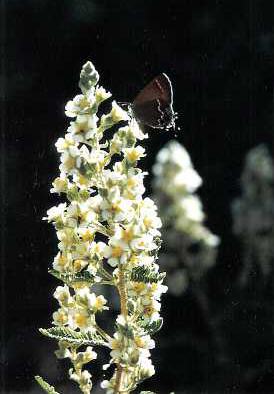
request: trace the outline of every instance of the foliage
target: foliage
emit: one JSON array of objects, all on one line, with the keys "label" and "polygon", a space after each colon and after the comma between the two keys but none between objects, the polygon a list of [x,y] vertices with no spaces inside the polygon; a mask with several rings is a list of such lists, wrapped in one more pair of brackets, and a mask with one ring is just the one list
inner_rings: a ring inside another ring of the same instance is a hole
[{"label": "foliage", "polygon": [[51,394],[59,394],[55,389],[55,388],[47,383],[43,378],[39,376],[35,376],[35,379],[37,382],[46,393]]}]

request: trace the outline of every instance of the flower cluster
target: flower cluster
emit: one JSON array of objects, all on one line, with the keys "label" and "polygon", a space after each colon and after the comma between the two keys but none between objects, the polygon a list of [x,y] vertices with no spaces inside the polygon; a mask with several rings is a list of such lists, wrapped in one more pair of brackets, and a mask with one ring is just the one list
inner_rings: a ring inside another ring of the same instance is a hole
[{"label": "flower cluster", "polygon": [[260,145],[248,151],[241,179],[242,196],[236,199],[232,204],[233,224],[233,230],[235,234],[240,237],[243,242],[244,264],[241,276],[241,284],[247,284],[252,269],[259,269],[260,273],[266,278],[273,269],[274,257],[274,242],[273,244],[274,228],[274,163],[265,145]]},{"label": "flower cluster", "polygon": [[[54,224],[57,234],[59,251],[54,259],[51,273],[65,284],[56,288],[54,295],[59,304],[58,310],[53,313],[53,328],[40,330],[44,334],[59,340],[59,348],[56,353],[58,358],[70,358],[73,367],[70,371],[70,377],[77,383],[84,394],[90,393],[92,385],[90,372],[82,367],[97,357],[92,346],[101,345],[111,349],[111,358],[109,366],[114,365],[114,375],[100,385],[109,393],[129,392],[135,389],[139,382],[154,374],[154,368],[150,359],[150,351],[154,346],[154,341],[149,337],[161,327],[160,308],[160,297],[168,288],[162,284],[164,275],[160,273],[156,262],[160,241],[160,231],[161,224],[154,202],[149,198],[142,198],[145,191],[143,183],[145,173],[137,167],[139,160],[145,156],[145,150],[138,142],[148,137],[142,131],[135,120],[113,100],[110,112],[103,114],[100,104],[111,96],[106,90],[98,85],[99,76],[92,63],[88,61],[82,68],[79,85],[82,93],[67,103],[65,110],[67,116],[73,118],[64,137],[58,139],[55,146],[60,154],[60,174],[53,182],[52,193],[63,194],[68,200],[48,210],[46,220]],[[106,297],[96,294],[94,288],[99,284],[112,286],[118,290],[121,311],[116,320],[114,336],[109,335],[97,324],[96,315],[108,309]]]},{"label": "flower cluster", "polygon": [[209,229],[205,227],[204,222],[205,216],[200,198],[194,193],[202,183],[202,179],[194,169],[189,155],[185,148],[176,141],[171,141],[158,153],[153,170],[155,175],[153,189],[153,196],[159,208],[159,212],[163,223],[163,228],[162,233],[165,245],[165,250],[160,256],[161,262],[169,272],[168,277],[169,291],[175,295],[180,295],[187,287],[190,281],[196,281],[203,275],[205,271],[215,263],[216,255],[216,247],[219,243],[219,238],[211,233]]}]

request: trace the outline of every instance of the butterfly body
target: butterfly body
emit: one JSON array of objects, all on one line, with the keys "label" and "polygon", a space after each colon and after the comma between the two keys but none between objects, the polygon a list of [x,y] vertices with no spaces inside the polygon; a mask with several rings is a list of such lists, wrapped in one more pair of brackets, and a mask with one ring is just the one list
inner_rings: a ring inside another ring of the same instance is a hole
[{"label": "butterfly body", "polygon": [[153,128],[164,129],[175,128],[175,119],[176,117],[173,108],[173,91],[171,82],[166,74],[162,73],[156,77],[148,84],[144,87],[136,97],[130,107],[133,115],[137,121]]}]

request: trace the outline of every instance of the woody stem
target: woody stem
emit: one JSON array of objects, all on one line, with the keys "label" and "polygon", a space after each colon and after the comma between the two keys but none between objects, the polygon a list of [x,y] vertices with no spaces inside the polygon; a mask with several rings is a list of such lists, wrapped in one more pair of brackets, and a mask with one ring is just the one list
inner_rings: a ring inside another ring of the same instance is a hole
[{"label": "woody stem", "polygon": [[[118,282],[117,286],[120,298],[120,308],[122,316],[127,320],[128,315],[127,300],[127,294],[125,286],[125,280],[124,273],[123,269],[121,265],[119,265],[118,270],[119,270],[118,275]],[[128,394],[128,392],[127,391],[123,391],[122,386],[123,388],[123,381],[124,371],[123,367],[119,364],[117,364],[116,374],[115,389],[114,394]]]}]

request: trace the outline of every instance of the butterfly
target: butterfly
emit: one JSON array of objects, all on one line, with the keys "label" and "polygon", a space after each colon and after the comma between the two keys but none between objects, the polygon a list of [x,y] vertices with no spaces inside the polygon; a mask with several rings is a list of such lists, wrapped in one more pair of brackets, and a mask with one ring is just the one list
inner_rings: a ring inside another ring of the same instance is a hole
[{"label": "butterfly", "polygon": [[168,76],[164,72],[156,77],[144,87],[136,97],[130,106],[131,111],[133,116],[139,123],[144,124],[157,129],[166,129],[175,128],[175,123],[176,115],[173,109],[173,91],[171,82]]}]

